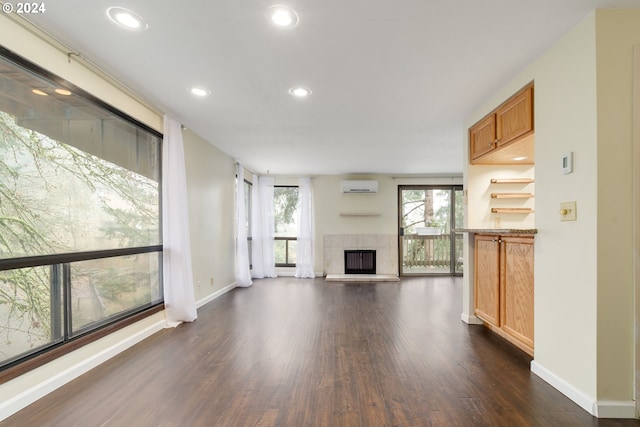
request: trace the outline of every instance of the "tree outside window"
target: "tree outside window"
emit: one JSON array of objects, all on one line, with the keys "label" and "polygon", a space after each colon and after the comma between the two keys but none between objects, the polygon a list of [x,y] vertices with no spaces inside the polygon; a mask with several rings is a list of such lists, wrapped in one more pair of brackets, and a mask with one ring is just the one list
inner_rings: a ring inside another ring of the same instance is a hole
[{"label": "tree outside window", "polygon": [[160,251],[160,135],[135,124],[77,95],[56,95],[54,84],[0,56],[0,153],[0,367],[17,361],[58,342],[63,342],[161,302],[162,298]]},{"label": "tree outside window", "polygon": [[296,220],[297,216],[298,190],[298,186],[274,186],[274,193],[275,251],[275,260],[276,266],[295,266],[296,261],[297,241],[297,227]]}]

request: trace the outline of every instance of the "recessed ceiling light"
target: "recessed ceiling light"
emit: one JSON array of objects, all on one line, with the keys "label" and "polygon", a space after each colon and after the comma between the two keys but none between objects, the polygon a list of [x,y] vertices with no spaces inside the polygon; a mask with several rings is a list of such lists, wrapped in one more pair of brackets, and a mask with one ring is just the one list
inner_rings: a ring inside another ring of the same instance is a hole
[{"label": "recessed ceiling light", "polygon": [[59,88],[54,90],[57,94],[65,96],[69,96],[73,93],[68,90]]},{"label": "recessed ceiling light", "polygon": [[525,156],[521,156],[519,157],[515,157],[511,160],[518,161],[526,160],[528,157]]},{"label": "recessed ceiling light", "polygon": [[120,7],[112,7],[107,10],[107,14],[112,21],[118,25],[126,29],[134,31],[141,31],[147,29],[148,25],[142,17],[135,13],[127,9]]},{"label": "recessed ceiling light", "polygon": [[211,93],[212,92],[205,88],[196,86],[193,86],[188,88],[189,92],[193,95],[199,97],[205,97],[211,94]]},{"label": "recessed ceiling light", "polygon": [[32,93],[42,96],[48,96],[48,94],[43,91],[42,91],[38,89],[34,89],[33,88]]},{"label": "recessed ceiling light", "polygon": [[297,97],[301,98],[308,97],[312,92],[311,90],[305,87],[294,87],[290,89],[289,88],[289,93],[294,96]]},{"label": "recessed ceiling light", "polygon": [[286,6],[280,5],[272,5],[267,10],[267,16],[270,21],[277,26],[283,28],[291,28],[295,27],[298,23],[298,16],[296,12],[290,8]]}]

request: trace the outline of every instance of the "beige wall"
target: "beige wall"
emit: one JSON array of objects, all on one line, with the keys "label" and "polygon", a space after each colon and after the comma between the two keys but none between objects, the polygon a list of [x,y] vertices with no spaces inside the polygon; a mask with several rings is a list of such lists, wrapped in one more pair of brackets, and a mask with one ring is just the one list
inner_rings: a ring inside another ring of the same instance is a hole
[{"label": "beige wall", "polygon": [[204,300],[212,294],[234,283],[235,241],[234,217],[235,213],[235,162],[227,155],[194,133],[188,130],[183,133],[189,204],[189,217],[191,233],[192,262],[196,301]]},{"label": "beige wall", "polygon": [[[397,234],[397,185],[391,177],[374,175],[352,177],[346,176],[321,176],[313,179],[313,184],[316,219],[316,236],[321,236],[325,234],[364,234],[368,233],[381,234]],[[378,192],[374,194],[342,194],[341,189],[341,181],[349,179],[366,180],[378,180]],[[359,212],[371,213],[378,216],[341,216],[341,214]]]},{"label": "beige wall", "polygon": [[597,307],[598,323],[597,337],[598,341],[598,400],[625,400],[633,393],[633,352],[634,346],[633,309],[633,268],[632,203],[633,199],[632,170],[633,146],[632,141],[633,45],[640,43],[640,10],[618,12],[611,10],[601,10],[596,15],[596,40],[598,86],[597,91],[598,126],[597,130],[598,146],[597,188],[598,196],[597,220],[598,262],[598,303]]},{"label": "beige wall", "polygon": [[[617,416],[629,413],[633,399],[634,328],[631,215],[632,185],[631,139],[632,45],[640,42],[640,11],[608,11],[594,12],[536,60],[471,116],[466,124],[471,125],[527,82],[535,79],[535,131],[536,145],[535,168],[535,227],[539,229],[535,245],[535,351],[534,370],[586,409],[601,416]],[[577,201],[577,222],[559,222],[559,202]],[[569,151],[574,152],[574,173],[567,175],[560,174],[561,155]],[[468,224],[483,223],[475,217],[468,220]],[[474,175],[466,168],[465,180]],[[472,282],[466,277],[467,294]]]},{"label": "beige wall", "polygon": [[[597,241],[596,237],[597,217],[596,169],[597,165],[595,44],[594,15],[580,24],[532,65],[529,69],[536,81],[536,225],[540,232],[536,238],[535,261],[535,359],[537,364],[567,383],[592,401],[597,400],[597,342],[595,331],[597,320],[596,302],[597,282]],[[577,222],[559,222],[559,202],[577,201]],[[567,175],[560,174],[561,155],[568,151],[574,152],[574,173]]]},{"label": "beige wall", "polygon": [[635,293],[634,297],[635,317],[635,386],[636,406],[637,412],[640,412],[640,391],[638,385],[640,385],[640,341],[638,337],[640,334],[640,262],[640,44],[634,45],[634,95],[633,118],[633,182],[632,186],[633,190],[633,206],[634,236],[634,287]]}]

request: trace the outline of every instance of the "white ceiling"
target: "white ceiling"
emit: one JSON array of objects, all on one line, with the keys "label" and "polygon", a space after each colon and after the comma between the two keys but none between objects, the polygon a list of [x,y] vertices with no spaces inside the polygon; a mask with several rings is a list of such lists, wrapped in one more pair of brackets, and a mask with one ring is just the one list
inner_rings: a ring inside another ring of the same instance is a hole
[{"label": "white ceiling", "polygon": [[[364,173],[405,174],[461,174],[462,167],[463,122],[474,109],[595,8],[640,8],[640,0],[315,0],[202,0],[180,1],[152,0],[57,0],[46,3],[46,13],[28,17],[31,21],[108,72],[155,105],[255,172],[285,175],[310,175]],[[122,5],[144,17],[150,28],[138,33],[120,29],[106,17],[106,8]],[[301,20],[297,27],[287,30],[272,27],[264,16],[268,5],[284,3],[297,11]],[[308,99],[296,99],[287,93],[290,87],[303,84],[314,91]],[[190,85],[204,85],[213,92],[207,99],[196,99],[185,90]]]}]

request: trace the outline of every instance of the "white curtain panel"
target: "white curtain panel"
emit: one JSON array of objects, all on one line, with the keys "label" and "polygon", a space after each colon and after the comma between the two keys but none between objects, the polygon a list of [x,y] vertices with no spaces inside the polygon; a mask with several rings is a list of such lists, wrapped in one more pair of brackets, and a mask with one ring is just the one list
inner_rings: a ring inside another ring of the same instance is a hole
[{"label": "white curtain panel", "polygon": [[262,240],[257,237],[262,235],[262,222],[260,216],[261,199],[259,189],[259,177],[255,173],[252,177],[253,188],[251,198],[251,217],[252,243],[251,249],[252,261],[251,276],[254,278],[264,278],[264,271],[262,259]]},{"label": "white curtain panel", "polygon": [[311,178],[299,178],[299,188],[297,212],[297,256],[295,277],[302,278],[314,278],[315,276],[313,265],[314,259],[313,255],[314,239],[313,195],[312,189]]},{"label": "white curtain panel", "polygon": [[186,176],[184,145],[182,137],[181,124],[175,120],[165,115],[164,120],[164,134],[162,150],[162,215],[163,237],[163,278],[164,300],[167,326],[174,327],[181,323],[194,321],[197,317],[197,313],[195,301],[192,269]]},{"label": "white curtain panel", "polygon": [[235,278],[236,286],[243,287],[248,287],[252,285],[251,275],[249,261],[249,257],[246,224],[245,198],[244,183],[244,167],[238,163],[237,168],[236,203],[236,249],[235,272]]},{"label": "white curtain panel", "polygon": [[274,239],[275,229],[273,212],[274,208],[273,200],[274,196],[274,181],[273,177],[258,177],[254,175],[253,190],[254,196],[252,200],[252,262],[253,266],[252,273],[252,278],[276,277],[275,268],[275,256]]}]

